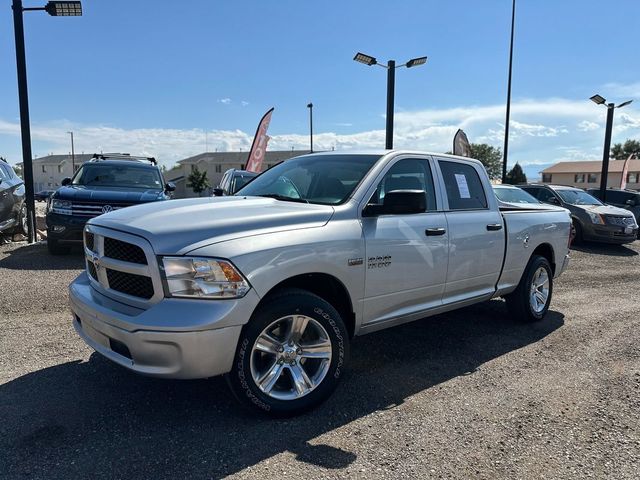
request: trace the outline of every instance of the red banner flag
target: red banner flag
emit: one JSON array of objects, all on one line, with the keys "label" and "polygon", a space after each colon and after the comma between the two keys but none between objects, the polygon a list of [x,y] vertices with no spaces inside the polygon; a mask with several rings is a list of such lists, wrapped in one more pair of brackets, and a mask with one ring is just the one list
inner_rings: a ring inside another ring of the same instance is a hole
[{"label": "red banner flag", "polygon": [[272,113],[274,109],[273,107],[265,113],[260,122],[257,129],[245,168],[245,170],[252,172],[259,173],[262,167],[263,161],[265,157],[267,145],[270,138],[267,134],[267,132],[270,122]]},{"label": "red banner flag", "polygon": [[624,164],[622,174],[620,188],[622,190],[626,189],[628,172],[629,165],[630,161],[635,154],[631,154],[627,159]]}]

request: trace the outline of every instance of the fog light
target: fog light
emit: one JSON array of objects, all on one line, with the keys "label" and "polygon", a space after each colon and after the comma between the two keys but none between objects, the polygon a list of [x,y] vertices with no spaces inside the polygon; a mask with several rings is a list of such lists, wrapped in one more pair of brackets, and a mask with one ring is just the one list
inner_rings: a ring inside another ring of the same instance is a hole
[{"label": "fog light", "polygon": [[53,231],[57,233],[63,232],[66,228],[65,226],[55,225],[53,227]]}]

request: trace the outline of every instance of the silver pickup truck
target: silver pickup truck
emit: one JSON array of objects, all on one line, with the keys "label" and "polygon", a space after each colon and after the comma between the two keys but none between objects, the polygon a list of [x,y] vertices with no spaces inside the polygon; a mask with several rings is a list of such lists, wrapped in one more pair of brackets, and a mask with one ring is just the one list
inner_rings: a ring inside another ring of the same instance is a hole
[{"label": "silver pickup truck", "polygon": [[224,374],[240,402],[275,415],[293,415],[315,406],[332,394],[347,365],[350,338],[502,296],[512,316],[523,321],[538,321],[546,315],[552,297],[553,281],[567,266],[571,219],[567,210],[555,206],[499,209],[485,170],[479,161],[447,155],[402,151],[383,151],[376,153],[330,153],[301,156],[272,167],[241,189],[235,196],[178,200],[140,205],[90,219],[83,234],[87,269],[69,286],[74,329],[87,344],[112,361],[141,374],[170,378],[204,378]]}]

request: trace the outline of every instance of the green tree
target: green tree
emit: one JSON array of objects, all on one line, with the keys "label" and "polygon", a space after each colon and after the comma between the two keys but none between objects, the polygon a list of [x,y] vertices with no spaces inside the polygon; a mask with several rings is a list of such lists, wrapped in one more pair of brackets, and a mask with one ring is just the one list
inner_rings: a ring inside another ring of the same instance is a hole
[{"label": "green tree", "polygon": [[499,179],[502,175],[502,152],[499,148],[486,144],[475,144],[471,143],[471,157],[480,161],[485,167],[490,178],[493,179]]},{"label": "green tree", "polygon": [[640,155],[640,141],[635,140],[631,139],[627,139],[624,144],[620,143],[615,144],[611,149],[611,153],[610,154],[611,158],[620,160],[621,159],[625,160],[632,154]]},{"label": "green tree", "polygon": [[526,183],[527,179],[526,175],[520,165],[517,162],[512,169],[508,172],[505,179],[505,183],[515,185]]},{"label": "green tree", "polygon": [[187,187],[191,188],[196,194],[200,195],[211,186],[207,177],[207,172],[205,171],[200,172],[200,171],[196,166],[187,179]]}]

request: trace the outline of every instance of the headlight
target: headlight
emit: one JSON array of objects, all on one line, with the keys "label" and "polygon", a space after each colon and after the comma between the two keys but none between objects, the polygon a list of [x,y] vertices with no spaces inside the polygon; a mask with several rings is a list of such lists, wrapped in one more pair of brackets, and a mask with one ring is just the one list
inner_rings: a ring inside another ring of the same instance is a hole
[{"label": "headlight", "polygon": [[595,213],[591,212],[587,212],[593,224],[605,224],[604,219],[602,216],[602,215]]},{"label": "headlight", "polygon": [[249,284],[233,265],[228,261],[217,259],[201,257],[163,257],[162,262],[169,295],[173,297],[212,298],[238,298],[244,296],[250,288]]},{"label": "headlight", "polygon": [[66,215],[72,215],[72,202],[65,200],[53,199],[50,203],[50,210],[55,213]]}]

